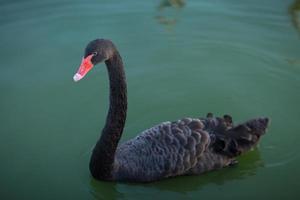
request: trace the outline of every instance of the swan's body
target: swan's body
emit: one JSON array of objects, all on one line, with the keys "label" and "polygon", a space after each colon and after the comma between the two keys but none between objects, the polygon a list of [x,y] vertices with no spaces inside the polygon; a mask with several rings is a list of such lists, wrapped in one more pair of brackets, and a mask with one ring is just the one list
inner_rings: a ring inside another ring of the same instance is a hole
[{"label": "swan's body", "polygon": [[124,181],[145,182],[154,181],[173,176],[198,174],[227,166],[236,163],[235,157],[247,151],[253,147],[258,143],[260,136],[264,134],[268,124],[268,118],[259,118],[251,120],[237,126],[233,126],[230,116],[226,115],[222,118],[215,118],[210,115],[205,118],[194,119],[190,118],[186,118],[173,122],[165,122],[155,126],[143,132],[136,137],[118,146],[125,123],[127,106],[126,87],[126,80],[122,60],[118,52],[112,42],[108,40],[99,39],[90,42],[86,49],[84,58],[80,67],[73,80],[77,81],[84,77],[87,72],[98,62],[105,61],[109,75],[110,83],[110,105],[105,127],[102,131],[101,137],[95,146],[91,157],[90,166],[90,170],[93,176],[97,179],[105,180]]},{"label": "swan's body", "polygon": [[198,119],[187,118],[174,122],[164,122],[145,131],[136,137],[124,143],[119,146],[116,153],[113,177],[117,180],[144,181],[153,181],[163,178],[187,174],[199,174],[203,172],[229,165],[233,159],[218,155],[210,151],[211,138],[207,132],[203,130],[203,123]]}]

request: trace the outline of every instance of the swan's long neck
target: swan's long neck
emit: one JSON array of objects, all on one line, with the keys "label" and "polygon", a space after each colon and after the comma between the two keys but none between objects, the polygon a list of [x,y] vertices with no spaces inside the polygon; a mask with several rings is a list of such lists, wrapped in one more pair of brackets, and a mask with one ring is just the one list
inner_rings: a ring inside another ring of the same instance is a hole
[{"label": "swan's long neck", "polygon": [[90,171],[94,178],[98,179],[107,180],[111,180],[115,154],[117,147],[119,141],[121,137],[125,123],[126,118],[127,102],[127,96],[126,81],[124,69],[123,65],[122,60],[118,52],[115,52],[113,57],[106,61],[106,64],[109,75],[110,87],[110,104],[105,126],[102,131],[102,134],[96,145],[93,150],[90,162]]}]

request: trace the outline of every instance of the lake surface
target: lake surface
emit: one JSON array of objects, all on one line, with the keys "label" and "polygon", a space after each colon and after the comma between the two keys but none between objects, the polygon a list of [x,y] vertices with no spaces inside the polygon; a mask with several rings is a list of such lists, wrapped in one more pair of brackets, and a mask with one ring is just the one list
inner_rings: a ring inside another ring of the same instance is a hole
[{"label": "lake surface", "polygon": [[[0,178],[0,199],[145,199],[299,199],[300,133],[300,2],[291,0],[255,0],[249,1],[225,0],[151,0],[147,1],[129,0],[125,1],[107,0],[56,0],[40,1],[36,0],[18,1],[2,0],[0,4],[0,56],[1,60],[0,71],[0,137]],[[74,83],[72,78],[80,63],[84,48],[89,41],[96,38],[109,38],[116,44],[123,58],[127,72],[129,106],[128,117],[122,141],[133,137],[143,130],[163,121],[174,120],[187,116],[196,117],[205,116],[208,111],[216,115],[231,114],[236,122],[263,115],[272,118],[271,127],[257,148],[240,158],[237,166],[197,176],[175,178],[148,184],[131,184],[96,181],[90,175],[88,168],[90,154],[104,124],[108,105],[108,79],[105,65],[97,65],[80,83]]]}]

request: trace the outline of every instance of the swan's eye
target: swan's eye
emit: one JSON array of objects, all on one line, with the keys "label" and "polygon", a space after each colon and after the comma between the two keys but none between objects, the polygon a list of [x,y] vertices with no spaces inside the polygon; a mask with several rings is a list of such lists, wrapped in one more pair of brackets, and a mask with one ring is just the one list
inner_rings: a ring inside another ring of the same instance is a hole
[{"label": "swan's eye", "polygon": [[98,55],[98,52],[93,52],[92,55],[94,56]]}]

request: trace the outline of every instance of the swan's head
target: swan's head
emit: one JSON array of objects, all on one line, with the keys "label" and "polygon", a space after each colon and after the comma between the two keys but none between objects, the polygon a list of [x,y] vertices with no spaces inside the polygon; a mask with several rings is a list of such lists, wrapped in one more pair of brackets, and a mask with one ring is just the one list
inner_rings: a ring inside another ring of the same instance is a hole
[{"label": "swan's head", "polygon": [[84,56],[83,56],[81,64],[76,74],[74,75],[73,80],[76,82],[82,79],[93,67],[95,65],[98,63],[103,62],[110,59],[113,55],[115,50],[115,46],[114,45],[110,40],[104,39],[97,39],[92,41],[86,46]]}]

